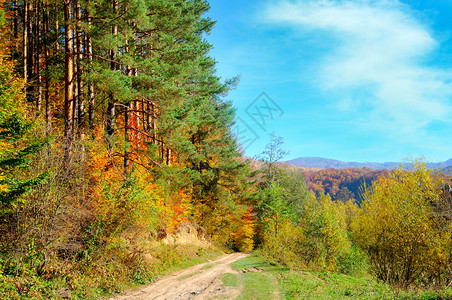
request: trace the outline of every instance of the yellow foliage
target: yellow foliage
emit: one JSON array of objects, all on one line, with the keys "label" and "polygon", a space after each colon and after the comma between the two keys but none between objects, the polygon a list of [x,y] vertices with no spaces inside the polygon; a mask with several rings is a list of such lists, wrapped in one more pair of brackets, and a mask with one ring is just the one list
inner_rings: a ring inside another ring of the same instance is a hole
[{"label": "yellow foliage", "polygon": [[241,223],[234,233],[233,236],[235,243],[236,248],[240,251],[249,251],[253,250],[254,246],[254,241],[256,221],[251,206],[246,211],[241,217]]},{"label": "yellow foliage", "polygon": [[[264,253],[270,260],[287,266],[293,268],[305,266],[304,259],[300,254],[301,247],[305,240],[305,236],[303,232],[303,228],[292,223],[290,219],[286,218],[281,218],[278,222],[278,232],[271,230],[272,226],[267,227],[263,234],[263,249]],[[267,218],[263,222],[275,222],[271,218]]]},{"label": "yellow foliage", "polygon": [[426,167],[424,162],[415,162],[413,171],[407,172],[400,168],[395,170],[388,175],[380,178],[373,186],[371,190],[366,191],[362,208],[352,222],[351,226],[354,237],[361,247],[369,252],[375,272],[380,279],[393,283],[400,283],[406,286],[414,281],[431,266],[442,260],[446,245],[450,239],[450,233],[439,233],[433,214],[433,205],[440,200],[441,192],[438,179]]},{"label": "yellow foliage", "polygon": [[300,252],[307,265],[313,268],[322,269],[337,269],[338,258],[349,254],[351,250],[351,243],[347,234],[347,221],[346,206],[341,202],[333,202],[328,195],[321,196],[317,200],[312,193],[305,205],[306,216],[301,225],[304,230],[306,237],[303,248]]}]

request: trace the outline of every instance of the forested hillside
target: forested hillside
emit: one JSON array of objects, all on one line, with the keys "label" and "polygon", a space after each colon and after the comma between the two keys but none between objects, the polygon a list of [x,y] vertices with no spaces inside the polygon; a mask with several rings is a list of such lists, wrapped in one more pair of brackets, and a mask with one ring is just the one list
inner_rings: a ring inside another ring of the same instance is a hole
[{"label": "forested hillside", "polygon": [[349,168],[347,169],[326,169],[315,171],[304,171],[309,189],[315,193],[318,196],[325,194],[329,194],[334,201],[349,202],[347,201],[352,200],[359,204],[362,202],[366,187],[370,188],[373,182],[381,176],[389,174],[389,170],[372,170],[368,168]]}]

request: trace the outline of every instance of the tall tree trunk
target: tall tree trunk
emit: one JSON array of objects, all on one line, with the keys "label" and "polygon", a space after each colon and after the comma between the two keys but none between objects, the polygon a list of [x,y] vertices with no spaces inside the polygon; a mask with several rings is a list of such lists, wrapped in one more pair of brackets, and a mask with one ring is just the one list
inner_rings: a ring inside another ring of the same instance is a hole
[{"label": "tall tree trunk", "polygon": [[141,103],[141,107],[143,127],[143,133],[147,135],[144,136],[144,140],[147,142],[149,142],[150,138],[149,140],[150,128],[150,116],[149,103],[146,99],[142,98],[140,102]]},{"label": "tall tree trunk", "polygon": [[[77,67],[78,67],[77,60],[78,62],[77,51],[77,37],[76,39],[77,31],[77,24],[74,29],[73,27],[72,34],[73,57],[73,93],[73,103],[72,107],[73,111],[72,113],[73,119],[72,124],[73,136],[74,138],[77,132],[78,134],[78,113],[77,115],[78,109],[78,87],[77,76],[78,72]],[[75,14],[75,5],[74,0],[72,0],[73,6],[72,8]],[[75,17],[76,16],[71,17],[74,19]]]},{"label": "tall tree trunk", "polygon": [[13,24],[13,35],[14,39],[17,39],[18,37],[18,20],[19,14],[17,1],[15,0],[11,2],[13,3],[12,4],[14,13]]},{"label": "tall tree trunk", "polygon": [[28,39],[28,32],[29,14],[29,6],[27,1],[25,0],[24,3],[24,9],[23,30],[23,47],[22,51],[23,55],[23,73],[24,79],[26,86],[28,83],[28,46],[29,48]]},{"label": "tall tree trunk", "polygon": [[[83,42],[84,32],[82,31],[81,24],[82,18],[81,13],[81,9],[80,0],[75,0],[76,21],[77,26],[76,35],[77,62],[77,98],[78,102],[77,107],[77,115],[80,139],[84,141],[85,119],[84,95],[83,90],[83,80],[82,76],[83,71],[82,67],[83,53]],[[82,142],[82,154],[84,151]]]},{"label": "tall tree trunk", "polygon": [[151,103],[151,110],[150,119],[151,117],[150,124],[151,132],[153,144],[155,144],[156,146],[157,142],[158,144],[156,130],[157,132],[156,123],[156,116],[155,105],[152,101]]},{"label": "tall tree trunk", "polygon": [[65,127],[64,131],[65,141],[65,155],[66,163],[70,162],[72,154],[73,126],[73,80],[73,41],[72,36],[71,13],[71,0],[64,0],[64,18],[65,26],[64,24],[65,34],[65,104],[64,108],[65,120]]},{"label": "tall tree trunk", "polygon": [[39,114],[41,110],[42,102],[42,91],[41,62],[42,64],[41,57],[42,38],[41,17],[42,5],[42,1],[37,1],[35,17],[36,17],[35,35],[36,41],[36,78],[37,88],[36,103],[37,113]]},{"label": "tall tree trunk", "polygon": [[[111,150],[112,146],[112,140],[114,136],[115,128],[114,129],[115,119],[115,99],[113,93],[114,92],[110,92],[109,101],[107,109],[106,132],[110,150]],[[112,49],[110,52],[111,65],[110,66],[111,70],[113,71],[117,69],[116,63],[114,62],[115,58],[115,51]],[[118,9],[118,2],[114,0],[112,1],[113,9],[113,14],[116,14]],[[112,29],[112,34],[113,36],[117,35],[117,26],[113,24]]]},{"label": "tall tree trunk", "polygon": [[[89,109],[88,107],[89,130],[90,136],[93,137],[94,125],[95,100],[94,97],[94,84],[91,79],[88,85],[88,93]],[[90,69],[92,69],[93,65],[93,55],[92,57],[93,52],[92,39],[90,34],[87,34],[87,48],[86,46],[88,56],[89,58]],[[90,13],[88,10],[87,13],[88,24],[90,27],[92,23]]]},{"label": "tall tree trunk", "polygon": [[130,146],[130,139],[129,118],[129,110],[133,104],[133,101],[126,105],[124,113],[124,135],[126,146],[125,144],[124,157],[124,174],[127,178],[129,172],[130,158],[129,160],[130,152],[129,150]]},{"label": "tall tree trunk", "polygon": [[112,147],[111,142],[112,137],[113,139],[115,128],[114,129],[115,118],[115,103],[111,101],[115,99],[111,93],[107,109],[106,131],[107,137],[109,140],[109,146]]},{"label": "tall tree trunk", "polygon": [[33,0],[28,0],[26,3],[26,13],[28,17],[27,22],[24,26],[27,32],[27,66],[26,64],[27,72],[27,76],[26,80],[27,84],[26,89],[26,95],[28,103],[33,101],[33,89],[31,84],[33,76],[33,58],[34,54],[33,31]]},{"label": "tall tree trunk", "polygon": [[133,108],[135,112],[134,115],[135,125],[136,127],[132,135],[133,140],[136,141],[136,147],[137,149],[141,149],[141,145],[140,134],[139,135],[141,123],[139,112],[140,108],[139,107],[139,102],[138,100],[134,100],[134,106]]},{"label": "tall tree trunk", "polygon": [[[124,161],[124,174],[126,177],[129,175],[130,155],[130,122],[129,117],[130,111],[134,110],[133,109],[133,105],[134,101],[132,100],[126,105],[124,113],[124,136],[125,140]],[[129,67],[131,66],[126,66],[126,75],[129,76],[134,76],[136,73]],[[128,41],[126,41],[126,46],[125,50],[127,54],[129,52]]]},{"label": "tall tree trunk", "polygon": [[72,18],[75,19],[75,28],[73,28],[73,36],[72,34],[73,42],[73,51],[76,51],[73,54],[73,75],[74,73],[73,79],[74,83],[73,92],[74,93],[73,100],[73,136],[79,133],[80,120],[79,119],[79,100],[80,96],[79,91],[80,91],[79,84],[79,76],[80,72],[79,67],[80,66],[79,59],[78,47],[79,37],[79,23],[78,18],[79,0],[72,0],[73,15]]},{"label": "tall tree trunk", "polygon": [[[55,52],[59,52],[58,51],[60,48],[59,40],[58,37],[60,30],[59,18],[57,16],[55,19],[55,29],[56,33],[55,48]],[[66,1],[71,1],[69,0],[63,0]]]},{"label": "tall tree trunk", "polygon": [[46,133],[50,132],[50,95],[49,91],[50,87],[49,78],[49,69],[50,45],[48,36],[49,32],[49,17],[50,17],[48,0],[46,0],[45,5],[45,11],[43,14],[43,21],[44,43],[44,53],[45,75],[44,79],[45,87],[44,91],[45,105],[45,115]]}]

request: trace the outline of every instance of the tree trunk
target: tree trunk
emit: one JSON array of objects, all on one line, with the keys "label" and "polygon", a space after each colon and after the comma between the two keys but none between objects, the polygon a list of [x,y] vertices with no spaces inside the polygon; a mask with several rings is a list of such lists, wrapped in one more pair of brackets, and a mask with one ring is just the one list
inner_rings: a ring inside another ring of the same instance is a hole
[{"label": "tree trunk", "polygon": [[84,102],[83,79],[82,77],[83,73],[82,64],[84,48],[83,50],[83,41],[84,33],[81,26],[82,18],[80,0],[75,0],[74,4],[75,6],[76,30],[76,58],[76,65],[77,74],[76,72],[77,84],[77,112],[77,131],[79,135],[81,143],[80,144],[81,160],[84,161],[85,159],[85,149],[83,141],[85,137],[85,109]]},{"label": "tree trunk", "polygon": [[23,73],[24,79],[26,86],[28,83],[28,46],[29,48],[28,41],[28,33],[29,13],[29,6],[27,2],[28,1],[24,1],[24,10],[23,31],[23,47],[22,51],[23,55]]},{"label": "tree trunk", "polygon": [[[115,119],[115,99],[113,93],[114,92],[110,92],[109,101],[107,111],[106,130],[107,138],[110,150],[111,152],[112,144],[112,140],[114,136],[115,128],[114,129]],[[112,49],[110,52],[111,65],[110,66],[111,70],[113,71],[117,69],[116,63],[114,62],[115,58],[115,51]],[[118,2],[113,0],[112,2],[113,8],[113,14],[117,13],[118,6]],[[113,36],[117,35],[117,26],[113,24],[112,29],[112,34]]]},{"label": "tree trunk", "polygon": [[66,163],[70,162],[72,154],[73,126],[73,105],[74,107],[73,94],[73,47],[72,30],[71,19],[71,0],[64,0],[65,42],[65,104],[64,108],[65,122],[64,137],[65,135],[65,157]]},{"label": "tree trunk", "polygon": [[171,156],[172,154],[171,149],[167,148],[166,159],[166,164],[169,166],[171,166]]},{"label": "tree trunk", "polygon": [[13,35],[14,39],[17,39],[18,37],[18,16],[19,18],[18,6],[17,1],[12,1],[12,4],[14,13],[13,26],[14,26],[13,31]]},{"label": "tree trunk", "polygon": [[42,5],[42,1],[37,1],[35,17],[36,17],[35,35],[36,39],[36,77],[37,88],[36,103],[37,113],[39,114],[41,110],[42,102],[42,88],[41,65],[42,62],[41,59],[42,35],[42,28],[41,17]]},{"label": "tree trunk", "polygon": [[26,6],[25,8],[27,16],[27,23],[23,25],[26,29],[27,35],[27,62],[26,66],[27,72],[26,70],[27,75],[26,82],[27,83],[26,88],[26,96],[28,102],[33,102],[33,89],[31,85],[33,74],[33,52],[34,48],[33,37],[33,0],[28,0],[30,1],[26,1]]},{"label": "tree trunk", "polygon": [[155,104],[153,103],[151,103],[151,116],[150,114],[151,119],[150,121],[152,140],[155,145],[158,143],[157,138],[156,129],[157,131],[156,124],[156,119]]},{"label": "tree trunk", "polygon": [[[115,114],[115,103],[114,103],[111,101],[109,101],[107,109],[107,113],[106,130],[107,137],[110,139],[113,138],[115,129],[114,130]],[[114,100],[113,96],[111,94],[110,99],[110,100]]]},{"label": "tree trunk", "polygon": [[[88,96],[89,106],[88,110],[89,128],[89,133],[91,137],[93,137],[94,125],[94,113],[95,109],[94,90],[94,84],[91,80],[88,85]],[[93,63],[93,55],[92,57],[93,52],[92,39],[90,34],[87,34],[87,52],[89,59],[90,69],[92,69]],[[87,11],[88,26],[89,25],[90,27],[92,23],[91,18],[89,11]]]},{"label": "tree trunk", "polygon": [[126,146],[125,144],[124,157],[124,174],[127,178],[129,172],[130,158],[129,160],[130,153],[129,149],[130,147],[129,118],[129,108],[133,105],[133,101],[126,106],[124,113],[124,135]]},{"label": "tree trunk", "polygon": [[[129,113],[133,110],[133,106],[134,102],[132,99],[126,106],[125,108],[124,115],[124,136],[125,140],[124,161],[124,174],[126,177],[129,175],[130,157],[129,159],[130,153],[130,130]],[[136,74],[130,67],[131,66],[126,66],[126,75],[128,76],[132,76]],[[128,41],[126,41],[126,45],[127,45],[125,50],[127,54],[129,52]]]},{"label": "tree trunk", "polygon": [[77,28],[76,32],[77,66],[77,99],[78,104],[77,106],[78,110],[77,114],[78,118],[78,123],[80,135],[80,139],[83,140],[84,138],[85,113],[84,108],[83,79],[82,78],[83,69],[82,71],[83,45],[82,40],[84,35],[80,26],[81,22],[81,9],[80,0],[76,0],[75,3],[76,16]]},{"label": "tree trunk", "polygon": [[44,42],[44,54],[45,74],[44,81],[45,87],[44,91],[45,105],[45,116],[46,132],[49,133],[50,131],[50,92],[49,94],[50,85],[48,76],[49,68],[49,60],[50,54],[48,34],[49,34],[49,7],[48,0],[46,0],[45,13],[44,11],[43,18],[44,18],[43,23],[44,28],[43,29],[45,35]]}]

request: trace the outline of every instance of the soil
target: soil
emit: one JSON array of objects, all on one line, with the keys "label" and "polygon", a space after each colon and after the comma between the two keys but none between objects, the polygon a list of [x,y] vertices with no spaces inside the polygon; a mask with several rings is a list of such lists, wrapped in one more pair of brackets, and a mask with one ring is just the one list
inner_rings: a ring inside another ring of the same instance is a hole
[{"label": "soil", "polygon": [[235,253],[225,255],[217,259],[182,270],[176,272],[159,280],[151,285],[143,286],[109,299],[112,300],[169,300],[196,299],[196,300],[217,298],[232,299],[236,297],[238,292],[236,289],[222,286],[221,275],[227,273],[238,273],[230,267],[232,263],[249,255],[242,253]]}]

